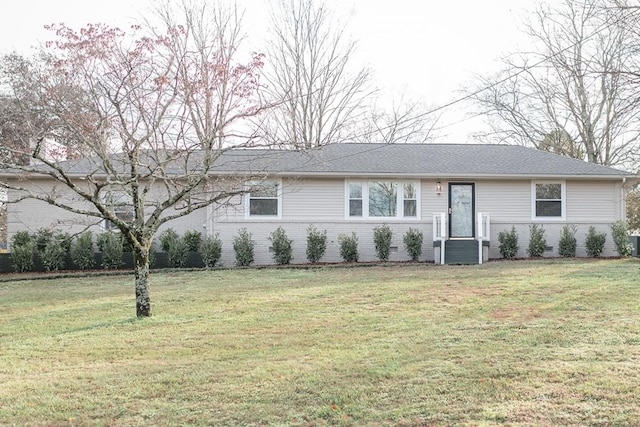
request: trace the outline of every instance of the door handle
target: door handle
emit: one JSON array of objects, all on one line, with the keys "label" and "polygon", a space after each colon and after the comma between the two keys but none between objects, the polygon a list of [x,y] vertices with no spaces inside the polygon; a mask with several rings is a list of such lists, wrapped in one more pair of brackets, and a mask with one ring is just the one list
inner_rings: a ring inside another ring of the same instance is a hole
[{"label": "door handle", "polygon": [[451,215],[452,213],[452,208],[448,208],[448,214]]}]

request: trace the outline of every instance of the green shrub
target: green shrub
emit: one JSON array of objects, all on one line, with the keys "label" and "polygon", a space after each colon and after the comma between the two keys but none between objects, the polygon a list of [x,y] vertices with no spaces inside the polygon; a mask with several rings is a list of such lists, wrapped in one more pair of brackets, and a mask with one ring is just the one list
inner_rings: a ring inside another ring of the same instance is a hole
[{"label": "green shrub", "polygon": [[390,255],[393,233],[389,226],[385,224],[374,228],[374,244],[377,256],[382,261],[388,261]]},{"label": "green shrub", "polygon": [[254,261],[254,255],[255,241],[252,240],[252,234],[248,232],[246,228],[243,228],[238,231],[238,235],[234,237],[233,248],[235,252],[236,264],[238,266],[250,266]]},{"label": "green shrub", "polygon": [[36,250],[41,254],[43,253],[47,245],[49,244],[53,237],[53,231],[49,229],[45,228],[39,228],[34,234],[33,238],[36,246]]},{"label": "green shrub", "polygon": [[64,248],[65,253],[69,253],[73,239],[70,234],[66,232],[61,232],[59,231],[53,234],[58,243]]},{"label": "green shrub", "polygon": [[95,264],[95,259],[93,247],[92,233],[88,231],[75,238],[71,246],[70,252],[73,263],[79,268],[83,270],[93,268]]},{"label": "green shrub", "polygon": [[499,246],[499,251],[502,257],[506,259],[512,259],[516,256],[519,249],[518,242],[518,235],[516,230],[513,225],[511,231],[503,231],[499,232],[498,236]]},{"label": "green shrub", "polygon": [[40,255],[43,265],[47,271],[56,271],[62,269],[64,266],[66,253],[63,248],[51,241],[45,248],[43,252]]},{"label": "green shrub", "polygon": [[338,239],[340,250],[340,254],[345,262],[358,262],[359,257],[358,248],[358,239],[354,231],[351,235],[343,234],[339,235]]},{"label": "green shrub", "polygon": [[123,255],[123,244],[121,235],[119,233],[115,233],[111,231],[107,231],[97,235],[96,242],[99,249],[102,253],[102,267],[106,269],[119,268],[123,263],[122,257]]},{"label": "green shrub", "polygon": [[558,252],[561,257],[576,257],[577,241],[576,236],[577,230],[576,226],[567,224],[563,227],[560,238]]},{"label": "green shrub", "polygon": [[320,231],[316,229],[314,225],[310,225],[307,230],[307,243],[306,256],[309,262],[314,263],[318,262],[324,255],[326,251],[327,243],[327,230]]},{"label": "green shrub", "polygon": [[188,258],[188,244],[186,238],[177,238],[176,240],[172,239],[168,241],[167,259],[169,267],[183,268],[186,266]]},{"label": "green shrub", "polygon": [[27,231],[19,231],[11,237],[11,255],[14,265],[15,271],[22,272],[31,271],[34,266],[34,262],[35,242]]},{"label": "green shrub", "polygon": [[269,239],[272,243],[273,251],[273,258],[276,263],[282,265],[291,263],[292,257],[292,241],[288,238],[284,229],[280,226],[274,231],[270,235]]},{"label": "green shrub", "polygon": [[33,239],[31,235],[28,231],[18,231],[12,236],[11,241],[11,246],[14,247],[23,246],[33,241]]},{"label": "green shrub", "polygon": [[59,232],[54,232],[51,236],[43,251],[39,252],[44,266],[47,271],[56,271],[62,269],[65,263],[65,259],[69,249],[68,242],[70,241],[68,234]]},{"label": "green shrub", "polygon": [[602,232],[597,232],[595,226],[590,226],[587,233],[586,237],[585,246],[588,257],[599,257],[602,253],[605,244],[606,238],[606,234]]},{"label": "green shrub", "polygon": [[625,221],[618,221],[610,225],[612,236],[613,241],[617,252],[619,256],[624,257],[630,257],[633,251],[633,246],[629,240],[629,224]]},{"label": "green shrub", "polygon": [[202,233],[198,231],[189,230],[184,233],[182,238],[187,246],[188,251],[196,252],[199,250],[202,240]]},{"label": "green shrub", "polygon": [[168,252],[170,247],[172,243],[180,239],[180,236],[172,228],[168,228],[161,232],[158,238],[160,243],[160,247],[163,252]]},{"label": "green shrub", "polygon": [[532,224],[529,226],[530,234],[529,245],[527,251],[530,257],[542,257],[544,253],[547,244],[545,236],[545,231],[542,225]]},{"label": "green shrub", "polygon": [[187,231],[184,236],[180,237],[173,228],[167,228],[158,236],[161,250],[167,253],[167,262],[170,267],[182,268],[186,266],[189,250],[190,252],[194,246],[195,248],[196,252],[201,240],[201,233],[194,231]]},{"label": "green shrub", "polygon": [[201,242],[200,247],[200,251],[204,265],[208,268],[214,267],[219,261],[221,257],[222,247],[222,242],[220,239],[218,233],[214,236],[207,237]]},{"label": "green shrub", "polygon": [[406,250],[413,261],[418,261],[422,253],[423,234],[420,230],[411,228],[404,234],[403,240]]},{"label": "green shrub", "polygon": [[19,272],[24,272],[33,270],[34,264],[34,260],[35,242],[29,242],[22,245],[12,247],[11,255],[14,265],[15,270]]}]

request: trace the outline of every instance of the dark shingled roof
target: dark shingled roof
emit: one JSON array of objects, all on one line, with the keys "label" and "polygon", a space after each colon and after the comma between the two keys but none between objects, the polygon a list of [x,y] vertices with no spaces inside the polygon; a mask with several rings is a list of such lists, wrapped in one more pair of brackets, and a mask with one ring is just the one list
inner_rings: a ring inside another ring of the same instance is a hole
[{"label": "dark shingled roof", "polygon": [[[612,168],[525,147],[512,145],[464,144],[360,144],[342,143],[305,150],[249,149],[236,149],[227,151],[215,162],[212,174],[229,174],[258,173],[300,176],[328,175],[337,176],[392,176],[452,178],[497,177],[572,177],[620,179],[631,174]],[[100,172],[103,164],[96,158],[85,158],[80,160],[64,162],[60,165],[73,175],[82,176]],[[188,170],[195,171],[202,167],[202,153],[190,153]],[[185,175],[184,161],[177,161],[165,168],[170,175]],[[116,169],[126,170],[127,157],[117,153],[111,158]],[[144,163],[153,165],[152,157],[144,157]]]},{"label": "dark shingled roof", "polygon": [[214,170],[218,172],[261,171],[290,175],[410,175],[418,177],[462,177],[491,176],[584,177],[620,178],[631,174],[612,168],[565,157],[539,150],[513,145],[459,144],[345,144],[329,145],[304,151],[268,150],[237,150],[226,153],[217,163]]}]

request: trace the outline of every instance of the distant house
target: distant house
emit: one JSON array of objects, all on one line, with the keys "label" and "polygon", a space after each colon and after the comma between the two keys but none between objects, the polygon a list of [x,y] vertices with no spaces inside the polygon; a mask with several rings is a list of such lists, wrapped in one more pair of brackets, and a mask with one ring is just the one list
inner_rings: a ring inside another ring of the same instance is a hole
[{"label": "distant house", "polygon": [[[355,232],[359,240],[360,260],[376,260],[372,229],[381,224],[388,224],[394,233],[390,260],[402,261],[410,259],[403,245],[403,235],[410,228],[422,230],[424,237],[423,260],[439,263],[476,263],[499,257],[497,233],[515,226],[520,238],[520,256],[526,256],[530,224],[541,224],[546,232],[547,246],[546,256],[558,256],[558,243],[562,226],[569,224],[577,226],[578,256],[585,256],[584,237],[590,225],[609,234],[603,255],[615,255],[608,225],[625,217],[625,183],[629,175],[619,170],[524,147],[508,145],[436,144],[417,145],[405,144],[335,144],[305,151],[248,149],[227,152],[216,164],[213,175],[221,176],[260,172],[263,178],[257,183],[260,190],[237,197],[226,206],[211,206],[167,224],[180,233],[189,230],[201,231],[205,235],[219,235],[223,242],[223,264],[234,264],[233,239],[240,228],[247,228],[256,242],[256,264],[273,264],[268,235],[281,225],[293,241],[294,263],[306,262],[306,230],[311,225],[328,233],[328,250],[322,261],[341,261],[337,240],[340,234]],[[19,230],[53,226],[75,228],[83,221],[75,215],[34,201],[27,200],[8,206],[8,237]],[[80,166],[76,175],[83,177]]]}]

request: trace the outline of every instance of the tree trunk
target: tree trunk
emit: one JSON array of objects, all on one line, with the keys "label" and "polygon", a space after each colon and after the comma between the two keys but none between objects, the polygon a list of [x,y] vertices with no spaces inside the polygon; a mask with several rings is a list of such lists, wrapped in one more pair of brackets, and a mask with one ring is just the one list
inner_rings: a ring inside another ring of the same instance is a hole
[{"label": "tree trunk", "polygon": [[135,277],[136,307],[136,311],[137,317],[151,317],[151,306],[149,282],[149,255],[148,251],[138,250],[134,249]]}]

